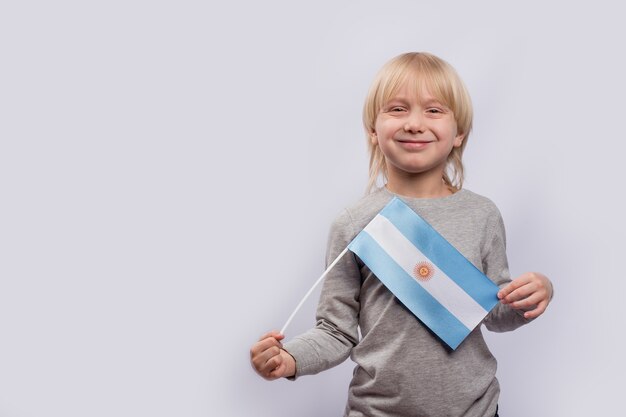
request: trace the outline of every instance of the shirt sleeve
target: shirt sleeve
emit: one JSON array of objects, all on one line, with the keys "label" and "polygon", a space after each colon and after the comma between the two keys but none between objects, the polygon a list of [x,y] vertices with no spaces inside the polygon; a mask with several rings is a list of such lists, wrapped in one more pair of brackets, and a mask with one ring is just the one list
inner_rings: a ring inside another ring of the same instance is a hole
[{"label": "shirt sleeve", "polygon": [[[359,299],[361,284],[360,271],[353,253],[348,250],[327,275],[324,281],[317,310],[317,322],[314,328],[296,337],[284,344],[284,349],[292,355],[296,362],[296,374],[294,379],[300,376],[315,374],[339,364],[345,360],[350,354],[351,350],[358,342],[358,319],[360,307]],[[353,230],[351,218],[347,210],[333,222],[329,235],[326,260],[328,266],[342,252],[356,234]]]},{"label": "shirt sleeve", "polygon": [[[483,270],[485,274],[501,288],[507,285],[511,280],[506,253],[506,240],[504,223],[500,213],[494,206],[495,211],[490,217],[490,222],[487,235],[483,248]],[[514,330],[523,325],[529,323],[533,319],[527,319],[523,317],[524,310],[519,310],[513,309],[508,305],[498,303],[487,316],[483,322],[489,331],[502,332]]]}]

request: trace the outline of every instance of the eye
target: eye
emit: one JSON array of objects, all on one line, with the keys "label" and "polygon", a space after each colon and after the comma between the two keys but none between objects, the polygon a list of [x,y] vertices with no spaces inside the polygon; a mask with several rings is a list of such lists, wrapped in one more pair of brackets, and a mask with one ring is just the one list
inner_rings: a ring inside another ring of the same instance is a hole
[{"label": "eye", "polygon": [[390,112],[402,112],[406,110],[404,107],[400,106],[390,106],[387,111]]},{"label": "eye", "polygon": [[442,112],[444,111],[438,108],[429,108],[428,110],[427,108],[427,113],[438,114],[444,113]]}]

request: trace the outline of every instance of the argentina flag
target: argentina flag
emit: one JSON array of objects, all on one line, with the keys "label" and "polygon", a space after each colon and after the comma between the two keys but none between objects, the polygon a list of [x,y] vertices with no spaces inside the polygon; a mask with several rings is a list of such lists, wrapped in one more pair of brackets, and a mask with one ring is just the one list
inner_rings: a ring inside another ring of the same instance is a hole
[{"label": "argentina flag", "polygon": [[350,243],[347,248],[357,255],[392,293],[418,318],[454,350],[464,339],[484,318],[498,302],[497,293],[499,288],[424,220],[401,200],[395,196]]}]

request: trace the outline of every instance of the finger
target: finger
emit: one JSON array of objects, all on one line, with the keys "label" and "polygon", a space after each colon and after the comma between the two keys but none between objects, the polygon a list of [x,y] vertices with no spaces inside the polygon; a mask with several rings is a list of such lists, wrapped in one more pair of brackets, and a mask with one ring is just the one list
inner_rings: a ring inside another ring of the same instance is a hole
[{"label": "finger", "polygon": [[514,289],[500,299],[501,304],[509,304],[515,301],[520,300],[525,297],[531,293],[528,288],[524,288],[528,285],[524,285]]},{"label": "finger", "polygon": [[278,331],[274,330],[265,334],[259,338],[259,341],[269,338],[273,338],[279,341],[283,339],[284,339],[285,336]]},{"label": "finger", "polygon": [[254,345],[257,346],[262,350],[265,350],[273,346],[281,347],[282,349],[282,343],[273,337],[268,337],[262,340],[261,340]]},{"label": "finger", "polygon": [[[272,365],[267,363],[273,358],[280,355],[281,348],[280,344],[272,338],[267,339],[274,341],[274,345],[264,346],[258,346],[263,344],[267,341],[258,342],[251,350],[251,363],[253,368],[260,374],[267,374],[272,369]],[[277,365],[273,365],[275,368]]]},{"label": "finger", "polygon": [[258,370],[262,371],[268,367],[267,362],[271,360],[274,356],[280,355],[280,347],[276,346],[271,346],[266,349],[258,352],[251,358],[253,364]]},{"label": "finger", "polygon": [[276,368],[270,372],[269,377],[272,379],[276,379],[281,378],[285,376],[286,368],[286,364],[282,363]]},{"label": "finger", "polygon": [[[276,346],[272,346],[266,350],[259,355],[258,359],[261,364],[266,367],[271,366],[267,364],[277,357],[280,357],[281,348]],[[274,363],[274,367],[278,366]]]},{"label": "finger", "polygon": [[537,283],[543,280],[547,280],[547,278],[541,274],[533,272],[527,272],[514,279],[506,286],[499,291],[497,295],[499,299],[504,299],[508,295],[518,289],[530,283]]},{"label": "finger", "polygon": [[536,286],[531,283],[528,283],[522,286],[521,286],[509,294],[501,300],[503,303],[508,304],[524,299],[536,292]]},{"label": "finger", "polygon": [[285,373],[286,369],[286,365],[284,359],[282,355],[277,356],[279,357],[273,358],[273,361],[275,365],[273,369],[270,369],[269,376],[270,377],[274,379],[283,377]]},{"label": "finger", "polygon": [[252,346],[250,351],[251,357],[253,357],[259,354],[273,346],[280,348],[282,348],[282,344],[275,337],[269,336],[259,341]]},{"label": "finger", "polygon": [[545,300],[545,297],[538,293],[534,293],[529,296],[520,300],[510,303],[509,302],[509,306],[514,309],[533,309],[541,302]]},{"label": "finger", "polygon": [[279,342],[285,337],[277,332],[269,332],[262,336],[257,343],[254,344],[251,349],[251,357],[257,354],[266,350],[272,346],[276,346],[282,349],[282,343]]},{"label": "finger", "polygon": [[527,319],[533,319],[539,317],[546,310],[548,303],[547,301],[543,301],[539,303],[535,309],[528,311],[524,313],[524,317]]},{"label": "finger", "polygon": [[522,280],[522,279],[519,278],[512,281],[507,285],[501,289],[500,290],[497,295],[499,299],[503,299],[508,295],[527,283]]},{"label": "finger", "polygon": [[548,288],[540,282],[533,282],[517,290],[508,296],[503,303],[505,304],[509,304],[514,308],[525,308],[533,306],[545,301],[549,303],[550,299],[550,294]]},{"label": "finger", "polygon": [[269,376],[271,372],[277,368],[283,363],[283,359],[280,353],[280,349],[276,355],[273,347],[272,349],[271,356],[266,357],[261,366],[260,365],[260,370],[263,375]]}]

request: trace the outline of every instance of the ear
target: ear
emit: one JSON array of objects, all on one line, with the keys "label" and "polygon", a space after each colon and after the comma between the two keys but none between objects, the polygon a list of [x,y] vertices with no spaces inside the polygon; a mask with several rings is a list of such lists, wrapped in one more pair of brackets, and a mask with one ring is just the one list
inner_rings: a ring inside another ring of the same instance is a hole
[{"label": "ear", "polygon": [[371,144],[374,145],[376,145],[378,141],[376,132],[375,131],[371,131],[369,135]]},{"label": "ear", "polygon": [[465,135],[464,133],[460,133],[455,137],[453,145],[455,147],[459,147],[462,145],[464,138],[465,140]]}]

